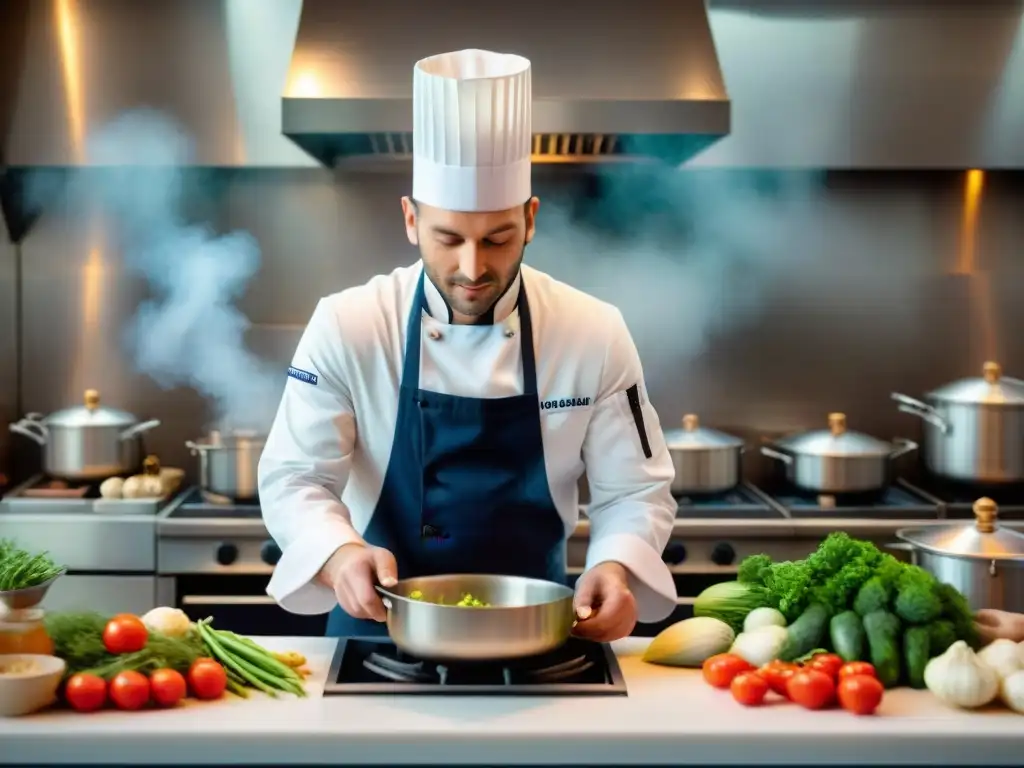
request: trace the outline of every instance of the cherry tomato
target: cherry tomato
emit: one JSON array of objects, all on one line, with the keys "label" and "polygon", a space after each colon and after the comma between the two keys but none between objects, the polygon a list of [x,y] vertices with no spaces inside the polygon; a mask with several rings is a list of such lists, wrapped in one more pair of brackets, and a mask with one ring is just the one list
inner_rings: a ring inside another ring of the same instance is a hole
[{"label": "cherry tomato", "polygon": [[768,682],[756,671],[740,672],[732,681],[730,687],[733,698],[738,702],[746,706],[757,706],[762,704],[769,690]]},{"label": "cherry tomato", "polygon": [[831,679],[836,680],[838,676],[839,671],[845,663],[839,655],[830,654],[819,654],[811,658],[806,667],[811,669],[815,669],[828,674]]},{"label": "cherry tomato", "polygon": [[781,696],[788,698],[787,684],[789,679],[800,669],[798,665],[789,662],[773,661],[760,668],[759,672],[769,685],[772,691]]},{"label": "cherry tomato", "polygon": [[822,709],[833,703],[836,695],[835,685],[832,679],[827,673],[813,669],[801,669],[790,678],[787,684],[787,689],[790,700],[808,709]]},{"label": "cherry tomato", "polygon": [[141,620],[133,616],[123,615],[112,619],[106,624],[103,633],[103,643],[108,652],[115,654],[132,653],[140,650],[145,646],[148,639],[148,632]]},{"label": "cherry tomato", "polygon": [[188,684],[196,698],[207,700],[216,699],[222,696],[227,684],[227,674],[223,667],[217,662],[211,659],[198,659],[191,666],[188,673]]},{"label": "cherry tomato", "polygon": [[865,675],[873,677],[877,677],[875,669],[871,663],[858,661],[844,664],[840,669],[838,675],[838,679],[841,680],[850,676]]},{"label": "cherry tomato", "polygon": [[843,709],[858,715],[868,715],[873,714],[881,702],[884,694],[884,686],[872,675],[849,675],[840,680],[838,687],[838,699]]},{"label": "cherry tomato", "polygon": [[703,663],[702,670],[705,681],[714,687],[724,689],[729,688],[733,680],[739,673],[752,670],[752,666],[742,658],[733,654],[725,653],[710,657]]},{"label": "cherry tomato", "polygon": [[105,704],[107,696],[107,684],[101,677],[89,674],[80,673],[72,676],[66,683],[64,693],[65,699],[72,708],[81,712],[90,712],[100,709]]},{"label": "cherry tomato", "polygon": [[111,682],[109,690],[111,699],[119,709],[128,710],[140,710],[150,699],[150,684],[148,679],[140,673],[135,671],[125,671],[117,674]]},{"label": "cherry tomato", "polygon": [[154,671],[150,676],[150,685],[154,702],[163,707],[171,707],[176,705],[185,697],[187,690],[185,678],[176,670],[164,668]]}]

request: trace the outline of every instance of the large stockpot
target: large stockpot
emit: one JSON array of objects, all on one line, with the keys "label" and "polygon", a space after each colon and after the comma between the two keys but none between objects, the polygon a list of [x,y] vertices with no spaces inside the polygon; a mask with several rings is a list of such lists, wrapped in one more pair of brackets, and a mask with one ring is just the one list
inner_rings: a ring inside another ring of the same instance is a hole
[{"label": "large stockpot", "polygon": [[744,443],[740,438],[712,429],[700,426],[698,415],[688,414],[682,418],[682,429],[666,431],[665,435],[666,443],[675,468],[675,475],[671,488],[673,495],[680,496],[695,494],[713,494],[727,491],[735,487],[740,481]]},{"label": "large stockpot", "polygon": [[134,473],[140,466],[142,456],[141,435],[159,425],[161,421],[154,419],[140,423],[135,416],[125,411],[101,406],[99,391],[91,389],[84,392],[83,405],[66,409],[46,416],[31,414],[9,426],[10,431],[35,441],[44,448],[43,469],[48,476],[69,481],[90,481]]},{"label": "large stockpot", "polygon": [[[569,639],[574,623],[573,590],[564,585],[542,580],[511,576],[478,574],[457,574],[404,579],[390,588],[378,587],[387,610],[387,626],[390,637],[400,650],[418,657],[439,661],[487,661],[535,656],[557,649]],[[488,607],[461,607],[453,605],[468,593],[485,603]],[[415,591],[421,593],[421,599],[410,597]]]},{"label": "large stockpot", "polygon": [[967,378],[941,387],[926,394],[924,402],[895,392],[891,397],[898,402],[900,411],[915,415],[924,420],[923,454],[926,467],[934,474],[950,480],[987,485],[1000,485],[1024,482],[1024,381],[1003,376],[1001,366],[995,362],[985,362],[982,378]]},{"label": "large stockpot", "polygon": [[992,499],[981,498],[974,505],[975,522],[966,524],[927,526],[900,529],[895,535],[906,544],[896,546],[910,549],[913,562],[931,573],[940,581],[956,587],[965,597],[973,610],[990,608],[1024,613],[1024,534],[998,526],[998,507]]},{"label": "large stockpot", "polygon": [[258,464],[265,442],[265,435],[255,432],[237,430],[228,432],[212,431],[205,440],[185,442],[193,455],[198,455],[200,460],[200,487],[204,495],[215,501],[251,501],[258,498]]},{"label": "large stockpot", "polygon": [[761,447],[762,454],[785,463],[787,480],[799,489],[817,494],[851,494],[883,491],[891,482],[893,460],[916,449],[916,443],[908,440],[898,439],[890,443],[868,435],[848,430],[846,416],[841,413],[833,413],[828,416],[829,427],[780,439],[772,445]]}]

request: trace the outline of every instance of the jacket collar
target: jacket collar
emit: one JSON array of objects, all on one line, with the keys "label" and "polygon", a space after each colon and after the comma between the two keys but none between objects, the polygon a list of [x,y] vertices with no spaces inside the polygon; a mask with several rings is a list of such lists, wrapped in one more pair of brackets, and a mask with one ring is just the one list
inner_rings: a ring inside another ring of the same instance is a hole
[{"label": "jacket collar", "polygon": [[[488,313],[480,317],[478,324],[485,325],[491,325],[502,322],[508,318],[516,306],[521,285],[522,275],[521,269],[516,277]],[[426,302],[426,309],[429,315],[440,323],[452,324],[452,311],[446,300],[427,275],[424,284],[424,290]]]}]

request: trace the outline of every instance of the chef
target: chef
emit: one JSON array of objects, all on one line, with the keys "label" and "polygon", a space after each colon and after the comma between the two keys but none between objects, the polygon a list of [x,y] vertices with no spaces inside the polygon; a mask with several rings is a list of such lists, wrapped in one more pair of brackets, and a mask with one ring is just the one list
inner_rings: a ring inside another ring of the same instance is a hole
[{"label": "chef", "polygon": [[531,192],[531,62],[517,55],[465,50],[422,59],[414,66],[413,194],[401,200],[407,237],[420,250],[421,261],[320,300],[294,354],[282,399],[259,464],[259,492],[266,527],[283,551],[267,590],[285,610],[299,614],[329,614],[329,636],[385,635],[386,611],[373,586],[420,575],[480,572],[566,581],[566,542],[578,519],[578,481],[585,469],[590,483],[590,537],[585,571],[576,586],[577,635],[605,642],[629,635],[637,621],[660,621],[675,608],[675,585],[661,557],[678,508],[669,491],[675,473],[655,411],[648,399],[638,353],[619,310],[522,264],[525,247],[533,238],[539,201]]}]

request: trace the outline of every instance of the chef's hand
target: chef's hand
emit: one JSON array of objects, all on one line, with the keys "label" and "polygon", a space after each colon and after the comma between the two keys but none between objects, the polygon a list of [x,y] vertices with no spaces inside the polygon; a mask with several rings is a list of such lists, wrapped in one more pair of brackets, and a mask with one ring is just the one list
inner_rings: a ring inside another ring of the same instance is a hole
[{"label": "chef's hand", "polygon": [[1007,639],[1017,642],[1024,642],[1024,615],[993,609],[982,609],[975,614],[976,625],[982,640],[987,644],[997,639]]},{"label": "chef's hand", "polygon": [[337,549],[322,569],[322,580],[332,588],[342,609],[351,616],[358,619],[373,619],[380,622],[386,621],[387,613],[380,596],[375,589],[376,583],[388,588],[397,582],[397,565],[393,554],[386,549],[362,543],[349,543]]},{"label": "chef's hand", "polygon": [[574,603],[578,622],[572,632],[577,636],[595,641],[608,642],[620,639],[629,635],[635,626],[637,619],[637,608],[635,599],[628,586],[627,570],[621,564],[614,562],[605,562],[591,568],[578,580]]}]

